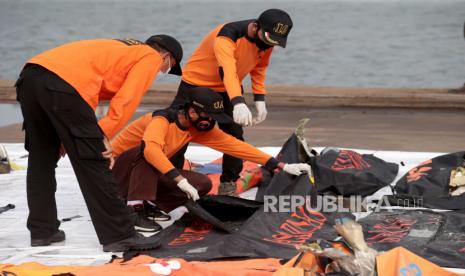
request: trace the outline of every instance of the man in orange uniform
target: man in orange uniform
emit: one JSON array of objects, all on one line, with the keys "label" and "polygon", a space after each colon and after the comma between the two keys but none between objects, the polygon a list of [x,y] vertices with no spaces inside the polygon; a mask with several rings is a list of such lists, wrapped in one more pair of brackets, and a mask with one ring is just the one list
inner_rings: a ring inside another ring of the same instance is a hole
[{"label": "man in orange uniform", "polygon": [[[24,127],[26,136],[25,147],[29,152],[27,179],[27,194],[29,210],[27,226],[31,232],[31,246],[45,246],[65,239],[65,233],[59,229],[55,196],[56,187],[55,168],[64,149],[68,153],[98,237],[104,251],[122,251],[132,248],[153,248],[157,246],[156,240],[142,237],[134,231],[132,218],[125,205],[118,199],[114,177],[110,169],[114,159],[109,141],[130,119],[140,102],[142,97],[155,78],[159,71],[181,75],[181,69],[179,65],[182,57],[182,48],[178,41],[168,35],[157,35],[149,38],[145,43],[134,40],[115,40],[107,39],[80,41],[71,43],[49,50],[30,59],[24,67],[16,84],[17,90],[17,98],[20,103],[24,119]],[[108,114],[98,122],[94,112],[99,101],[111,98]]]},{"label": "man in orange uniform", "polygon": [[[193,87],[209,87],[219,93],[223,98],[225,113],[234,118],[235,123],[229,124],[220,123],[219,127],[225,132],[243,141],[243,126],[257,124],[265,120],[267,113],[265,102],[265,82],[266,72],[274,46],[278,45],[282,47],[286,46],[287,37],[293,25],[291,18],[286,12],[278,9],[270,9],[265,11],[256,19],[233,22],[221,25],[216,28],[207,35],[189,59],[183,70],[182,80],[175,99],[173,105],[181,104],[184,99],[188,98],[189,92]],[[231,190],[235,191],[235,181],[239,178],[239,174],[242,170],[242,160],[224,154],[220,191],[223,185],[233,186]],[[250,73],[255,104],[258,114],[254,120],[250,111],[245,103],[241,82]],[[176,167],[182,168],[185,149],[174,158]]]},{"label": "man in orange uniform", "polygon": [[310,173],[310,166],[304,163],[298,164],[284,164],[271,156],[215,127],[216,122],[221,123],[228,123],[232,121],[231,117],[224,113],[223,99],[219,94],[208,88],[197,87],[190,90],[188,103],[147,114],[132,123],[111,142],[115,153],[118,157],[113,170],[118,182],[120,196],[128,201],[134,203],[139,200],[140,208],[135,208],[139,213],[135,228],[147,232],[154,232],[160,229],[156,222],[149,223],[144,217],[143,201],[152,201],[165,212],[170,211],[186,202],[189,198],[195,200],[209,192],[211,185],[209,178],[202,174],[189,171],[176,169],[169,159],[190,142],[201,144],[236,157],[261,164],[270,169],[280,168],[291,174],[298,175],[304,172]]}]

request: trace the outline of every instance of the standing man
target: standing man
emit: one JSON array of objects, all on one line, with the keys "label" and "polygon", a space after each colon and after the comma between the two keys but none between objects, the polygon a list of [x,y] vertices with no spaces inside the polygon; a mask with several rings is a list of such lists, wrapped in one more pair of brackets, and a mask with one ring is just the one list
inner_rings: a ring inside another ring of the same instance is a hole
[{"label": "standing man", "polygon": [[[274,46],[285,47],[288,35],[293,25],[291,18],[285,11],[277,9],[270,9],[265,11],[256,19],[233,22],[221,25],[209,33],[194,52],[184,67],[182,79],[175,99],[172,105],[180,105],[187,99],[191,89],[195,87],[208,87],[219,93],[223,98],[225,113],[232,117],[235,123],[219,123],[219,127],[225,132],[243,141],[243,126],[248,126],[259,123],[265,120],[267,113],[265,102],[265,96],[266,92],[264,83],[271,54]],[[242,170],[242,160],[226,154],[223,157],[223,170],[220,180],[220,191],[229,186],[226,190],[235,191],[235,181],[239,178],[239,174]],[[253,121],[251,113],[244,100],[241,82],[250,73],[257,115]],[[177,167],[181,168],[184,160],[183,156],[185,149],[172,159]]]},{"label": "standing man", "polygon": [[[116,182],[111,170],[114,160],[109,140],[124,126],[131,117],[159,71],[181,75],[180,62],[182,58],[182,48],[177,40],[167,35],[156,35],[149,38],[145,43],[135,40],[112,40],[108,39],[79,41],[63,45],[45,52],[34,57],[26,63],[16,84],[17,90],[17,98],[20,103],[24,119],[24,126],[26,139],[25,146],[29,153],[27,177],[27,195],[29,210],[27,226],[31,234],[31,246],[44,246],[65,240],[65,233],[59,229],[55,196],[56,187],[55,170],[58,160],[66,152],[69,156],[99,240],[105,251],[124,251],[130,249],[148,249],[158,247],[157,239],[142,237],[134,231],[132,219],[123,202],[118,199],[116,189]],[[98,122],[94,112],[99,101],[111,99],[107,115]]]}]

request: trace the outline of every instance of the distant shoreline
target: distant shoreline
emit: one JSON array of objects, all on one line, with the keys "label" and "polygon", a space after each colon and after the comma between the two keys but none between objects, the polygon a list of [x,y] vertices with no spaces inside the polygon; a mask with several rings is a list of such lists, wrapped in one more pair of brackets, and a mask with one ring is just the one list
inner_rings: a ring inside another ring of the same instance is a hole
[{"label": "distant shoreline", "polygon": [[[267,97],[268,115],[264,123],[245,129],[246,140],[257,146],[282,146],[302,118],[310,118],[307,136],[313,146],[332,146],[350,148],[438,152],[453,152],[465,149],[463,136],[465,109],[465,93],[451,93],[446,89],[400,89],[378,88],[332,88],[289,86],[268,86],[269,93]],[[137,118],[149,110],[167,106],[175,95],[177,85],[173,84],[164,85],[157,84],[144,97],[141,105],[146,106],[132,117]],[[21,130],[21,122],[0,127],[0,143],[16,143],[24,141],[24,134]],[[0,82],[0,103],[17,103],[13,82]],[[251,93],[246,93],[247,101],[255,113]]]},{"label": "distant shoreline", "polygon": [[[355,88],[292,86],[273,85],[267,86],[268,92],[266,99],[267,104],[271,106],[290,107],[338,107],[383,108],[403,108],[426,109],[449,109],[465,110],[465,93],[451,93],[449,89],[425,89],[403,88]],[[141,104],[148,104],[165,105],[170,104],[177,90],[177,84],[157,84],[150,89],[144,97]],[[16,102],[16,95],[13,81],[4,80],[0,80],[0,103]],[[246,91],[246,99],[251,104],[253,100],[250,91]]]}]

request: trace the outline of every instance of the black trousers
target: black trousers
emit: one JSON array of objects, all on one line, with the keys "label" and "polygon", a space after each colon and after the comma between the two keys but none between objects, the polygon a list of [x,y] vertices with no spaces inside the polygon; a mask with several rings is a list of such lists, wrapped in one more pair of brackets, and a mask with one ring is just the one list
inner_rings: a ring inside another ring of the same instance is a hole
[{"label": "black trousers", "polygon": [[[222,170],[222,174],[220,177],[220,182],[235,181],[239,178],[239,175],[243,168],[243,161],[225,153],[223,156]],[[177,94],[171,105],[171,106],[180,105],[184,105],[188,100],[189,90],[197,86],[181,81]],[[243,129],[241,125],[235,123],[227,124],[219,124],[219,128],[225,132],[240,140],[244,141],[243,134]],[[183,148],[170,159],[176,168],[182,168],[184,163],[184,156],[188,145]],[[225,113],[232,117],[233,117],[233,106],[226,91],[218,93],[223,97],[223,102]]]},{"label": "black trousers", "polygon": [[26,136],[25,147],[29,154],[27,174],[27,196],[29,211],[27,226],[31,234],[31,238],[47,238],[52,235],[58,230],[60,223],[57,218],[57,208],[55,198],[56,187],[55,170],[57,164],[60,146],[63,143],[69,157],[78,181],[99,240],[101,244],[107,244],[127,238],[134,235],[133,224],[125,205],[117,196],[116,181],[110,169],[108,160],[104,159],[101,154],[105,149],[103,142],[103,136],[92,108],[86,103],[75,89],[56,75],[41,66],[35,65],[28,65],[21,74],[17,82],[17,98],[20,103],[24,121],[24,126]]}]

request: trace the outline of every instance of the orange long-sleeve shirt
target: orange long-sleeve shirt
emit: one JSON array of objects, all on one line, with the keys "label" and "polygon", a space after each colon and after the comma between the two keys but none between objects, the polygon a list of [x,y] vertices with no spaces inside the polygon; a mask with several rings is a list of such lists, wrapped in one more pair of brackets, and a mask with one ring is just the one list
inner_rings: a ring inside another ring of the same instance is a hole
[{"label": "orange long-sleeve shirt", "polygon": [[256,99],[263,99],[266,93],[265,84],[266,71],[273,48],[262,51],[252,42],[247,37],[247,31],[248,25],[254,20],[245,20],[221,25],[216,28],[207,35],[189,59],[183,69],[183,73],[182,80],[190,84],[204,87],[208,87],[218,92],[227,92],[230,99],[242,96],[241,81],[250,73],[252,84],[252,90]]},{"label": "orange long-sleeve shirt", "polygon": [[217,127],[207,132],[198,131],[193,127],[183,130],[176,124],[174,116],[178,114],[172,111],[168,112],[165,109],[160,115],[149,113],[136,120],[124,129],[112,142],[112,149],[116,156],[131,148],[140,145],[142,141],[145,143],[144,156],[148,162],[162,173],[174,177],[179,175],[172,164],[168,159],[190,142],[194,142],[206,146],[235,157],[271,167],[272,168],[276,167],[278,162],[275,158],[261,151],[249,144],[237,139],[230,135],[225,133]]},{"label": "orange long-sleeve shirt", "polygon": [[134,40],[121,40],[101,39],[99,40],[86,40],[69,43],[47,51],[30,59],[28,63],[41,65],[59,76],[76,89],[85,101],[95,110],[99,101],[111,99],[107,115],[99,121],[99,125],[106,136],[111,139],[119,130],[123,128],[135,111],[145,93],[155,78],[162,64],[162,58],[156,50],[147,45]]}]

